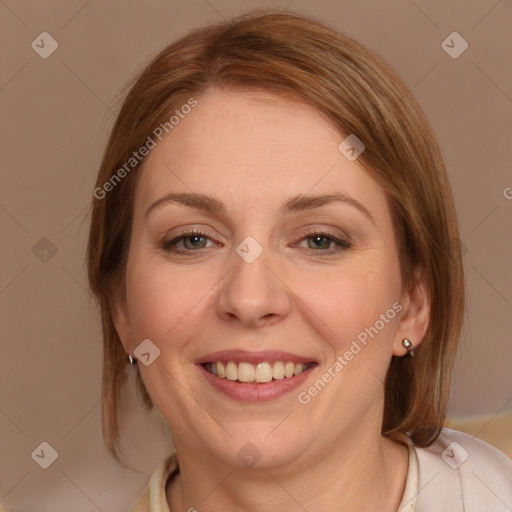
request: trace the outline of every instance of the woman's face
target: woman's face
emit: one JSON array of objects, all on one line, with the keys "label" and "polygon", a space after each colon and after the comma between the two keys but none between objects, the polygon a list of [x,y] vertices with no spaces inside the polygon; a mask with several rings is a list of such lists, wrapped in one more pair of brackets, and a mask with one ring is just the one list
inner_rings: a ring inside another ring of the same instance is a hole
[{"label": "woman's face", "polygon": [[[385,376],[392,354],[405,355],[402,338],[420,339],[425,329],[414,316],[414,297],[403,290],[396,242],[389,210],[383,190],[357,162],[349,160],[338,148],[343,138],[313,107],[264,92],[240,92],[212,90],[198,98],[198,105],[148,154],[136,194],[130,251],[126,271],[126,294],[116,300],[116,326],[126,351],[139,356],[138,366],[150,396],[171,428],[175,443],[234,467],[257,462],[260,467],[276,467],[328,453],[338,443],[380,435]],[[227,378],[210,373],[214,366],[224,370]]]}]

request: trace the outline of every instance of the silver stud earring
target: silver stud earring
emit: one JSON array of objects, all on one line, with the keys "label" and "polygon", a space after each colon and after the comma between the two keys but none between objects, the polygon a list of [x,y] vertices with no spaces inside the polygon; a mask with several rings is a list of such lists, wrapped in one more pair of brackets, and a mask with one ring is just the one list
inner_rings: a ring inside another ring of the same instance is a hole
[{"label": "silver stud earring", "polygon": [[405,338],[407,339],[403,339],[402,342],[403,346],[407,349],[408,353],[408,354],[411,358],[414,354],[414,346],[412,342],[409,339]]},{"label": "silver stud earring", "polygon": [[135,364],[135,360],[130,353],[129,355],[128,353],[128,360],[130,364],[130,365],[134,365]]}]

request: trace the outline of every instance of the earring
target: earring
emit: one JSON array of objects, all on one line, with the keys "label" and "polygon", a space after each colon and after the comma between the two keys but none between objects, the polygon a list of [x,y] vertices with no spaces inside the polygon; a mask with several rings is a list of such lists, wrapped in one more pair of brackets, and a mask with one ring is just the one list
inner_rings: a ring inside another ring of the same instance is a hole
[{"label": "earring", "polygon": [[414,354],[414,346],[412,342],[409,339],[405,338],[407,339],[403,339],[402,342],[403,346],[407,349],[408,353],[408,354],[411,358]]},{"label": "earring", "polygon": [[134,365],[135,364],[135,360],[130,353],[129,355],[128,353],[128,360],[130,365]]}]

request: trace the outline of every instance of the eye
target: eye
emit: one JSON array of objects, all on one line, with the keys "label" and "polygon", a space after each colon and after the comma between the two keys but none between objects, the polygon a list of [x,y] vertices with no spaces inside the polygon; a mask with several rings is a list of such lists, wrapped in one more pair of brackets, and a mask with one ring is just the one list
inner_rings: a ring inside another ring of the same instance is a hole
[{"label": "eye", "polygon": [[[202,249],[205,249],[213,245],[207,246],[207,241],[213,241],[206,232],[198,229],[193,229],[178,236],[170,240],[165,240],[161,242],[161,247],[165,252],[190,256]],[[307,249],[320,255],[326,255],[335,254],[346,250],[351,247],[351,243],[324,231],[313,231],[302,238],[300,242],[307,242]],[[183,248],[178,247],[181,243]]]},{"label": "eye", "polygon": [[[338,253],[346,250],[351,247],[351,243],[336,237],[328,232],[320,231],[315,231],[308,234],[300,240],[303,242],[307,242],[307,248],[322,255],[326,255]],[[334,244],[333,249],[331,244]]]},{"label": "eye", "polygon": [[[164,240],[161,244],[162,249],[167,252],[186,255],[190,255],[198,249],[205,249],[205,243],[207,240],[211,240],[206,233],[200,230],[191,230],[191,231],[184,233],[179,236],[167,241]],[[183,241],[183,246],[185,250],[180,248],[174,247]]]}]

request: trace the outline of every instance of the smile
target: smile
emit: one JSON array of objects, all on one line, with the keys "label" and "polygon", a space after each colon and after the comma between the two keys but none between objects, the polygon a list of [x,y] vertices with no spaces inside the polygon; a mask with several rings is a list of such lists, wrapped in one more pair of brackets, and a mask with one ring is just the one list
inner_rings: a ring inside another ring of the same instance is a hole
[{"label": "smile", "polygon": [[304,383],[319,365],[313,356],[300,355],[288,352],[275,350],[268,350],[250,351],[242,349],[220,350],[193,360],[200,373],[212,389],[220,393],[219,397],[226,396],[237,401],[250,402],[265,402],[277,399],[292,392]]},{"label": "smile", "polygon": [[299,375],[310,367],[314,363],[296,363],[289,361],[262,362],[255,364],[243,361],[239,362],[230,361],[226,362],[220,361],[215,362],[205,363],[202,365],[208,372],[220,378],[243,383],[267,383],[273,380],[279,380]]}]

